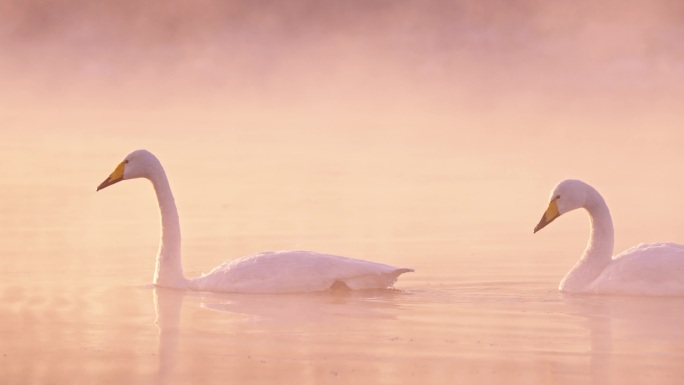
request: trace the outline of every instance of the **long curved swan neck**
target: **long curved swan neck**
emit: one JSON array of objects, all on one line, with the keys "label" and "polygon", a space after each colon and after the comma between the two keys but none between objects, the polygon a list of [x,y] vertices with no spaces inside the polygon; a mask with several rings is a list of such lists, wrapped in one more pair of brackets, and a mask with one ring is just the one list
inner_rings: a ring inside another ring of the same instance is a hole
[{"label": "long curved swan neck", "polygon": [[161,241],[157,257],[153,282],[155,286],[172,287],[177,288],[188,283],[183,274],[181,259],[181,238],[179,218],[174,198],[167,177],[160,163],[152,168],[148,178],[152,183],[157,197],[161,218]]},{"label": "long curved swan neck", "polygon": [[581,291],[599,276],[612,259],[614,244],[614,230],[612,220],[609,209],[602,196],[594,189],[591,187],[587,194],[587,198],[584,207],[587,211],[590,217],[591,227],[590,237],[586,248],[580,259],[571,271],[562,280],[560,286],[560,290],[571,291]]},{"label": "long curved swan neck", "polygon": [[600,260],[609,264],[613,254],[614,242],[614,231],[612,219],[610,212],[603,198],[595,191],[596,195],[591,204],[585,207],[590,216],[591,224],[591,229],[590,238],[583,257],[591,256],[595,260]]}]

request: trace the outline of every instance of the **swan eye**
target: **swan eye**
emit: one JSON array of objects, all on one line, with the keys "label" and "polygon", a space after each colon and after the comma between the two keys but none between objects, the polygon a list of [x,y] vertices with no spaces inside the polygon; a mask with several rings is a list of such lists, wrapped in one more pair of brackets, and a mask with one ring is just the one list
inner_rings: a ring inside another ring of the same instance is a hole
[{"label": "swan eye", "polygon": [[559,199],[560,199],[560,195],[556,195],[555,197],[551,199],[551,202],[555,201]]},{"label": "swan eye", "polygon": [[127,160],[126,158],[124,161],[125,164],[128,164],[129,162],[128,158]]}]

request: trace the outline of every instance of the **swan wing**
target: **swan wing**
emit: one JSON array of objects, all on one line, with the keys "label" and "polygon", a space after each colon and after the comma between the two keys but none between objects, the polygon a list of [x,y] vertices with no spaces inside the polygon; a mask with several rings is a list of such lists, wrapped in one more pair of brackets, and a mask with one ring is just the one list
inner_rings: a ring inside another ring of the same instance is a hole
[{"label": "swan wing", "polygon": [[247,293],[286,293],[324,291],[336,285],[342,284],[353,290],[366,289],[382,289],[391,287],[399,275],[413,270],[379,263],[339,256],[306,251],[280,251],[260,253],[224,263],[203,276],[192,280],[190,286],[195,290]]},{"label": "swan wing", "polygon": [[684,245],[669,243],[654,243],[650,244],[641,244],[626,250],[614,257],[612,261],[590,286],[590,292],[638,295],[679,296],[684,294]]}]

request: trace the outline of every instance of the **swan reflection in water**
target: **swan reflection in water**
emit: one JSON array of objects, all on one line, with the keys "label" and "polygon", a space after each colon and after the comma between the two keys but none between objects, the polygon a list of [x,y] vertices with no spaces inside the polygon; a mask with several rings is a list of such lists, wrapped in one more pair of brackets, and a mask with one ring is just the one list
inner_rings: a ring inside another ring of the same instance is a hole
[{"label": "swan reflection in water", "polygon": [[[176,382],[184,377],[178,373],[177,368],[181,328],[181,315],[185,300],[197,306],[188,310],[194,313],[194,319],[203,312],[213,324],[209,324],[215,334],[215,341],[219,341],[224,335],[235,339],[235,329],[248,333],[256,330],[260,332],[277,332],[285,330],[296,335],[315,334],[319,325],[332,325],[347,328],[357,326],[366,332],[372,332],[374,324],[379,328],[387,324],[374,321],[396,320],[402,301],[409,293],[397,290],[364,290],[360,291],[330,290],[326,292],[272,295],[238,294],[223,294],[178,290],[166,288],[153,287],[153,302],[156,314],[156,325],[158,329],[158,357],[157,384],[165,384]],[[208,352],[218,347],[214,344],[202,347],[202,351]],[[182,357],[188,357],[188,352],[182,353],[186,349],[180,348]],[[216,312],[222,313],[212,319],[211,314]],[[219,322],[218,331],[212,328]],[[231,341],[233,347],[239,342]]]},{"label": "swan reflection in water", "polygon": [[[589,331],[589,356],[592,383],[597,384],[639,382],[639,378],[645,383],[662,383],[673,375],[672,368],[681,368],[681,348],[684,344],[684,328],[681,327],[684,322],[684,298],[680,297],[611,296],[601,295],[563,295],[562,300],[567,306],[567,315],[581,318],[580,325]],[[676,378],[683,378],[684,369],[677,369]],[[624,368],[639,368],[638,372],[624,370]]]},{"label": "swan reflection in water", "polygon": [[172,377],[176,362],[180,331],[180,319],[185,293],[182,291],[165,288],[153,287],[153,301],[156,314],[156,318],[155,323],[158,329],[158,359],[157,384],[167,384]]}]

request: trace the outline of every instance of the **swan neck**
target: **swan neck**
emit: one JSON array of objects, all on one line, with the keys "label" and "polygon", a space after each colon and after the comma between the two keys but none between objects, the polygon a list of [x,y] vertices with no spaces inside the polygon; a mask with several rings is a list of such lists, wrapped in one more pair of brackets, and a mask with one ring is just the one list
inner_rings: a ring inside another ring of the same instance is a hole
[{"label": "swan neck", "polygon": [[590,218],[590,237],[586,248],[580,259],[575,266],[565,277],[561,282],[560,289],[565,291],[578,292],[585,291],[588,287],[612,261],[613,250],[614,246],[614,230],[611,216],[607,205],[601,195],[596,191],[592,189],[588,196],[587,202],[584,207],[588,213]]},{"label": "swan neck", "polygon": [[613,254],[614,240],[614,230],[611,216],[608,208],[603,198],[599,196],[600,200],[593,205],[586,208],[589,214],[591,222],[591,227],[590,238],[586,249],[584,255],[590,257],[595,260],[600,260],[606,262],[610,262]]},{"label": "swan neck", "polygon": [[155,286],[169,287],[173,287],[177,288],[183,286],[187,282],[183,274],[181,259],[181,239],[179,218],[174,198],[167,178],[163,169],[160,164],[150,175],[149,178],[153,185],[157,198],[160,211],[161,223],[161,240],[156,262],[155,271],[153,282]]}]

